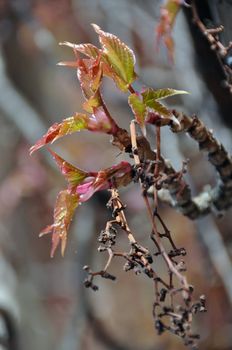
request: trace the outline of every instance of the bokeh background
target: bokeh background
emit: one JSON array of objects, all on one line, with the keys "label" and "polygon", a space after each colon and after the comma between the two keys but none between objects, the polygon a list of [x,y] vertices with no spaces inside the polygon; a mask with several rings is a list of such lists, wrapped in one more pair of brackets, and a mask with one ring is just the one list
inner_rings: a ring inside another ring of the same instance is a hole
[{"label": "bokeh background", "polygon": [[[178,16],[174,31],[175,47],[175,65],[170,64],[164,47],[158,54],[155,48],[155,26],[158,19],[161,0],[0,0],[0,247],[0,349],[87,350],[180,350],[184,348],[180,340],[171,335],[156,336],[152,316],[153,290],[150,281],[144,277],[122,271],[123,262],[115,259],[110,271],[117,276],[117,281],[98,280],[99,292],[87,291],[82,284],[86,274],[81,268],[88,263],[95,271],[105,263],[105,256],[97,252],[97,237],[110,215],[105,206],[108,197],[107,193],[100,193],[79,208],[71,228],[66,253],[63,259],[58,251],[54,259],[50,258],[50,236],[38,238],[39,231],[52,221],[53,207],[57,192],[66,185],[47,152],[43,150],[30,157],[27,149],[47,130],[51,124],[82,110],[83,99],[74,70],[57,66],[56,62],[73,59],[72,50],[58,45],[62,41],[98,43],[90,23],[96,23],[104,29],[117,35],[133,49],[137,58],[136,70],[141,78],[138,86],[148,85],[155,88],[170,87],[189,91],[191,95],[170,99],[170,105],[189,114],[196,113],[214,132],[231,153],[232,148],[231,127],[231,112],[232,102],[220,79],[220,68],[207,50],[199,33],[193,31],[188,15],[183,12]],[[162,214],[176,242],[187,249],[186,261],[188,281],[195,286],[196,297],[204,293],[207,297],[207,313],[196,317],[195,328],[201,335],[200,350],[232,350],[232,261],[232,223],[230,210],[219,220],[215,214],[193,222],[168,207],[162,207]],[[111,147],[107,136],[84,132],[60,139],[51,147],[66,159],[84,169],[95,170],[110,166],[119,161],[118,150]],[[199,153],[197,146],[185,135],[172,136],[168,130],[162,130],[162,153],[180,170],[183,159],[190,158],[188,179],[195,194],[206,184],[214,184],[216,177],[205,156]],[[147,246],[150,230],[138,187],[132,185],[121,194],[127,206],[128,220],[137,238]],[[132,116],[127,101],[127,96],[117,90],[111,81],[105,81],[103,89],[106,102],[117,122],[127,129]],[[201,1],[205,6],[205,17],[210,10],[214,22],[226,24],[222,39],[227,44],[231,36],[231,1]],[[118,239],[126,251],[128,245],[123,235]]]}]

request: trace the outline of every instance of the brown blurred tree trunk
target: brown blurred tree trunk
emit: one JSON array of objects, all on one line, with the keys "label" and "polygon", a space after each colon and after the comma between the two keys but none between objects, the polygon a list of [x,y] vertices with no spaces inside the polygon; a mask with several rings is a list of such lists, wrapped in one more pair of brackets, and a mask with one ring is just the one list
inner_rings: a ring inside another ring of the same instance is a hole
[{"label": "brown blurred tree trunk", "polygon": [[[196,55],[196,59],[199,71],[208,88],[212,94],[218,106],[218,109],[221,117],[228,127],[232,128],[231,110],[232,104],[232,95],[225,82],[226,76],[221,64],[217,57],[216,53],[212,49],[204,34],[200,32],[199,28],[193,23],[193,17],[191,11],[187,9],[185,11],[194,42]],[[200,19],[205,25],[208,28],[214,28],[223,25],[224,29],[219,35],[220,40],[226,47],[232,39],[232,0],[196,0],[195,2],[196,9]],[[224,63],[231,67],[232,65],[232,48],[224,59]]]}]

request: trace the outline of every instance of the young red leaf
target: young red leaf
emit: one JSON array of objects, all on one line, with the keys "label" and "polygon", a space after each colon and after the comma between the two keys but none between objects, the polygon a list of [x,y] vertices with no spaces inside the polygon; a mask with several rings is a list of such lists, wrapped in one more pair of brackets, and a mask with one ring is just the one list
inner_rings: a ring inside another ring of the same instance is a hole
[{"label": "young red leaf", "polygon": [[103,170],[101,170],[98,172],[89,172],[89,176],[84,180],[82,184],[78,185],[76,188],[76,192],[79,196],[80,202],[84,202],[88,200],[95,192],[111,188],[112,186],[116,187],[125,186],[131,182],[132,176],[132,170],[131,165],[127,162],[121,162],[119,164]]},{"label": "young red leaf", "polygon": [[78,61],[60,61],[62,62],[58,62],[57,65],[60,66],[66,66],[72,68],[78,68]]},{"label": "young red leaf", "polygon": [[93,106],[97,107],[101,106],[101,100],[99,90],[101,84],[103,73],[103,69],[101,59],[100,51],[96,48],[90,44],[77,45],[69,43],[68,42],[68,46],[79,48],[79,52],[81,50],[89,55],[90,55],[92,51],[94,58],[83,59],[78,59],[73,62],[60,62],[59,65],[77,68],[77,76],[84,96],[87,101],[83,106],[85,110],[91,113],[93,112]]},{"label": "young red leaf", "polygon": [[159,46],[162,39],[163,40],[166,46],[170,60],[173,61],[174,47],[174,42],[172,36],[172,31],[175,20],[179,10],[180,10],[181,5],[185,2],[182,0],[167,0],[165,4],[161,8],[160,13],[160,17],[159,22],[156,28],[157,44],[158,47]]},{"label": "young red leaf", "polygon": [[99,59],[94,60],[92,59],[80,59],[79,58],[78,63],[77,75],[80,82],[81,87],[84,97],[87,99],[91,98],[99,89],[101,82],[103,73],[101,63]]},{"label": "young red leaf", "polygon": [[125,182],[126,181],[130,181],[126,183],[127,185],[131,180],[131,165],[127,162],[122,162],[118,164],[108,168],[101,170],[97,172],[87,172],[80,169],[69,163],[53,151],[49,149],[49,150],[60,169],[62,173],[65,177],[69,184],[69,190],[73,193],[77,193],[79,196],[79,202],[83,202],[89,199],[95,192],[100,190],[107,189],[114,184],[117,186],[125,186]]},{"label": "young red leaf", "polygon": [[134,69],[135,61],[135,57],[133,51],[124,43],[116,36],[110,33],[104,32],[100,27],[95,24],[93,24],[94,29],[99,36],[99,40],[103,50],[103,60],[108,67],[108,73],[113,79],[116,75],[119,79],[116,79],[116,83],[120,83],[120,87],[123,91],[127,91],[130,84],[136,79],[136,75]]},{"label": "young red leaf", "polygon": [[49,150],[60,169],[62,173],[68,181],[69,185],[68,189],[61,191],[58,195],[54,210],[54,220],[53,224],[46,227],[40,234],[40,236],[52,232],[52,242],[51,257],[53,257],[56,250],[61,241],[61,250],[63,256],[66,245],[68,230],[75,211],[79,203],[87,201],[95,192],[111,188],[113,186],[126,186],[132,179],[132,168],[130,164],[126,162],[122,162],[119,164],[97,172],[86,172],[78,168],[67,162],[53,151]]},{"label": "young red leaf", "polygon": [[70,193],[68,190],[63,190],[58,194],[54,210],[54,220],[53,224],[46,227],[40,234],[40,236],[52,232],[52,240],[51,257],[53,257],[56,250],[61,241],[61,252],[63,257],[66,246],[68,230],[74,214],[75,210],[78,205],[78,195]]},{"label": "young red leaf", "polygon": [[107,115],[106,115],[105,111],[102,106],[97,108],[93,107],[94,112],[91,116],[89,120],[88,126],[88,130],[95,132],[103,132],[108,134],[115,135],[119,129],[119,128],[115,121]]},{"label": "young red leaf", "polygon": [[86,172],[74,166],[66,161],[53,151],[50,149],[48,149],[51,154],[52,154],[53,158],[56,162],[62,173],[68,182],[70,186],[70,188],[72,188],[78,185],[83,182],[84,179],[88,176],[88,172]]},{"label": "young red leaf", "polygon": [[72,43],[65,41],[67,42],[62,42],[58,44],[62,46],[67,46],[71,48],[75,51],[83,54],[89,57],[94,59],[98,57],[100,53],[101,50],[100,50],[95,46],[89,43],[83,44],[76,44]]}]

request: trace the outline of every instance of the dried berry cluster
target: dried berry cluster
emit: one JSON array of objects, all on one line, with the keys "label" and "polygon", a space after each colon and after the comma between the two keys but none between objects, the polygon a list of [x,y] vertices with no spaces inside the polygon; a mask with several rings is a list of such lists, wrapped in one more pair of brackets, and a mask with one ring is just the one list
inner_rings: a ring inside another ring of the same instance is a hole
[{"label": "dried berry cluster", "polygon": [[[84,267],[88,274],[84,282],[85,286],[94,290],[98,289],[97,285],[94,283],[94,279],[97,275],[107,279],[115,280],[117,278],[108,272],[113,258],[120,257],[126,260],[123,269],[127,272],[131,270],[137,275],[143,273],[152,280],[154,291],[153,315],[155,328],[159,334],[169,331],[183,338],[184,343],[192,348],[197,348],[196,340],[199,339],[199,335],[192,332],[192,318],[195,313],[206,311],[205,304],[205,297],[201,296],[199,301],[192,301],[193,288],[187,281],[183,274],[186,270],[183,258],[186,254],[185,249],[176,247],[169,230],[160,216],[157,209],[152,213],[151,228],[150,237],[154,244],[154,250],[149,250],[137,241],[128,224],[124,213],[125,207],[121,201],[117,190],[113,187],[110,191],[112,196],[106,206],[111,210],[113,219],[107,222],[105,229],[100,233],[99,240],[101,244],[98,249],[99,252],[107,252],[108,258],[105,266],[101,271],[94,272],[87,266]],[[154,161],[151,165],[147,165],[148,173],[139,166],[135,167],[133,180],[141,183],[143,197],[149,207],[147,211],[151,212],[150,206],[147,196],[147,189],[154,185],[154,176],[151,176],[150,169],[154,168]],[[117,251],[117,245],[118,227],[127,235],[129,246],[129,251]],[[162,257],[167,270],[167,277],[161,277],[155,266],[157,266],[156,261],[158,255]],[[162,242],[165,238],[169,242],[170,250],[166,251]],[[155,219],[159,222],[163,231],[157,229]]]}]

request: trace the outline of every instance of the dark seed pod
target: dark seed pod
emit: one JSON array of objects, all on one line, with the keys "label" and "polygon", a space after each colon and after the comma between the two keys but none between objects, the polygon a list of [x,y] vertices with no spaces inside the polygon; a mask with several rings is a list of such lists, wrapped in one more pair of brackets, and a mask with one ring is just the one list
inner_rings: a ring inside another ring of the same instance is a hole
[{"label": "dark seed pod", "polygon": [[165,328],[163,323],[161,322],[163,321],[157,320],[155,322],[155,328],[157,331],[158,335],[162,334],[164,332]]},{"label": "dark seed pod", "polygon": [[84,282],[84,286],[87,288],[89,288],[93,285],[92,284],[87,278]]},{"label": "dark seed pod", "polygon": [[109,279],[113,281],[117,279],[116,278],[114,275],[112,275],[105,271],[105,272],[102,273],[101,276],[106,279]]},{"label": "dark seed pod", "polygon": [[166,290],[168,289],[162,288],[160,291],[160,302],[164,302],[168,291]]},{"label": "dark seed pod", "polygon": [[99,289],[100,288],[96,285],[92,284],[91,287],[93,291],[98,291]]}]

